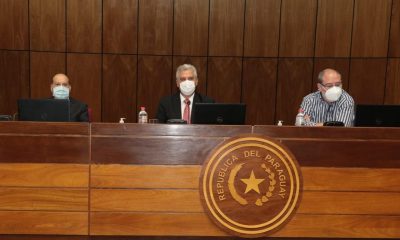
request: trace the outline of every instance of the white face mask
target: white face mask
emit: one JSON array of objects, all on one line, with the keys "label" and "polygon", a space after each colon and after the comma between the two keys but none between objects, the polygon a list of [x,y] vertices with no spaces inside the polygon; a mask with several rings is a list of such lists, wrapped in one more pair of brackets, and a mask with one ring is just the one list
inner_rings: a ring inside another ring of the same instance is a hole
[{"label": "white face mask", "polygon": [[342,88],[340,87],[334,86],[330,88],[323,94],[325,98],[328,102],[333,102],[337,101],[340,97],[342,93]]},{"label": "white face mask", "polygon": [[52,92],[55,99],[68,99],[69,97],[69,93],[70,89],[67,87],[60,85],[61,86],[57,86],[52,89]]},{"label": "white face mask", "polygon": [[190,80],[186,80],[182,82],[181,82],[179,86],[181,93],[186,96],[190,96],[194,93],[195,89],[195,82]]}]

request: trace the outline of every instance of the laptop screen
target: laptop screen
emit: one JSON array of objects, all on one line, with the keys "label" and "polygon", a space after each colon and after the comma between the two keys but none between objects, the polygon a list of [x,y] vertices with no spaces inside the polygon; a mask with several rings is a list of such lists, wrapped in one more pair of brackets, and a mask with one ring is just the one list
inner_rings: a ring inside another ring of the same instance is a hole
[{"label": "laptop screen", "polygon": [[18,116],[19,120],[24,121],[38,121],[61,122],[68,122],[70,119],[70,107],[69,100],[47,99],[18,99]]},{"label": "laptop screen", "polygon": [[214,124],[235,125],[241,125],[245,123],[246,107],[245,103],[195,103],[193,107],[192,114],[192,124]]},{"label": "laptop screen", "polygon": [[355,121],[354,126],[374,127],[400,127],[400,105],[357,105],[355,115]]}]

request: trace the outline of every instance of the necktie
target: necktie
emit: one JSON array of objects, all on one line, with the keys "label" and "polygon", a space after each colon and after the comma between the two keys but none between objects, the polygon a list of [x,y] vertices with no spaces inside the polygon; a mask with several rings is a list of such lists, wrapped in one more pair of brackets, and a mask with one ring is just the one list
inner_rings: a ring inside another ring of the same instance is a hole
[{"label": "necktie", "polygon": [[190,100],[186,98],[185,99],[184,101],[185,105],[183,116],[183,119],[187,121],[188,124],[190,124]]}]

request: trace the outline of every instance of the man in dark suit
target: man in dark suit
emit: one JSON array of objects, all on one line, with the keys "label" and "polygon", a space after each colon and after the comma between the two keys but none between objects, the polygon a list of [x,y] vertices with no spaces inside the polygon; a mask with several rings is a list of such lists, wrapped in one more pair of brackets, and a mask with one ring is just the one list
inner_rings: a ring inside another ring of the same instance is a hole
[{"label": "man in dark suit", "polygon": [[212,103],[215,101],[208,97],[195,92],[196,87],[198,83],[197,70],[193,65],[187,64],[183,64],[177,68],[176,75],[176,84],[180,91],[173,95],[162,98],[160,101],[158,109],[156,116],[160,123],[166,123],[170,119],[182,119],[190,124],[191,120],[191,114],[194,103]]},{"label": "man in dark suit", "polygon": [[54,75],[50,88],[54,98],[57,99],[69,99],[70,105],[70,121],[75,122],[89,122],[88,109],[87,105],[81,102],[70,97],[69,94],[71,90],[71,86],[69,82],[69,78],[64,74],[59,73],[59,74]]}]

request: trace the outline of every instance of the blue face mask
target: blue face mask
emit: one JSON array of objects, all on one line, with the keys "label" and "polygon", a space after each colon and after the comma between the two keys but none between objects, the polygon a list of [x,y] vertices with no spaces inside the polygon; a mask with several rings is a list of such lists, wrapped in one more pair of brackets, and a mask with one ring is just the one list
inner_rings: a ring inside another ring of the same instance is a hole
[{"label": "blue face mask", "polygon": [[61,85],[59,86],[54,87],[52,91],[53,93],[54,98],[57,99],[68,99],[69,97],[69,93],[70,89],[67,87]]}]

